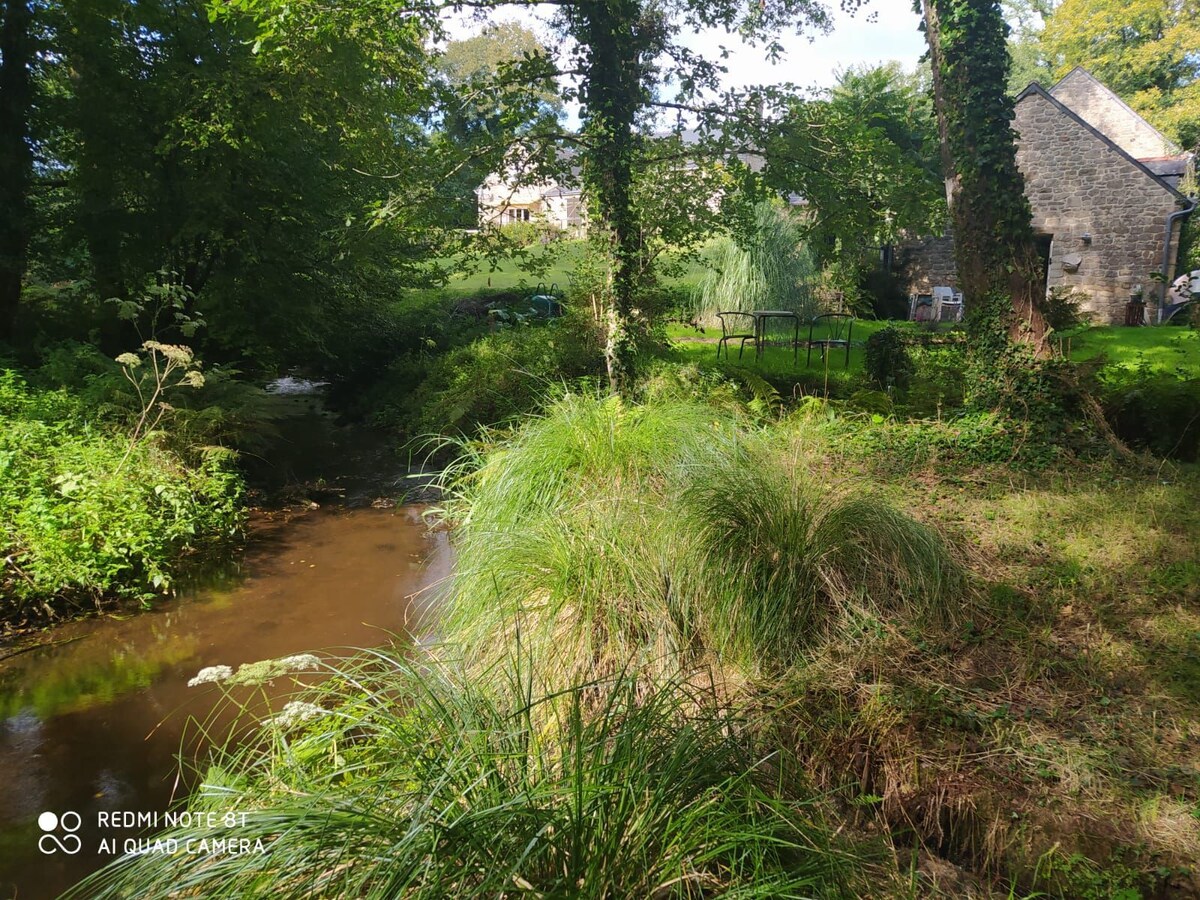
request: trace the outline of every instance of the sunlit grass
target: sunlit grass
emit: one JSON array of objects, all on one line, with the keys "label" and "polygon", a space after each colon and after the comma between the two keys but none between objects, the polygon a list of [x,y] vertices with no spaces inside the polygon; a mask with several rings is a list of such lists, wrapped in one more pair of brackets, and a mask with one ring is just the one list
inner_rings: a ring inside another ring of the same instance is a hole
[{"label": "sunlit grass", "polygon": [[633,407],[617,399],[566,398],[497,447],[475,468],[450,481],[454,496],[446,509],[454,521],[458,556],[445,630],[486,668],[519,639],[549,684],[562,685],[636,661],[675,672],[710,658],[748,674],[795,664],[800,650],[829,633],[856,607],[940,625],[950,620],[964,589],[963,574],[939,536],[882,502],[855,490],[824,491],[793,469],[750,428],[709,408],[677,402]]},{"label": "sunlit grass", "polygon": [[[650,688],[622,674],[548,696],[536,692],[517,654],[483,678],[464,678],[453,665],[419,664],[380,653],[334,664],[328,680],[304,694],[303,701],[323,711],[302,725],[268,724],[259,745],[220,753],[191,809],[246,811],[246,821],[227,835],[263,845],[265,853],[126,856],[71,892],[86,898],[202,896],[208,898],[278,897],[417,898],[575,897],[584,898],[769,898],[845,896],[842,887],[857,860],[836,847],[799,784],[774,785],[771,762],[756,750],[736,717],[722,707],[712,691],[671,680]],[[211,829],[182,829],[159,836],[185,842],[214,837]]]}]

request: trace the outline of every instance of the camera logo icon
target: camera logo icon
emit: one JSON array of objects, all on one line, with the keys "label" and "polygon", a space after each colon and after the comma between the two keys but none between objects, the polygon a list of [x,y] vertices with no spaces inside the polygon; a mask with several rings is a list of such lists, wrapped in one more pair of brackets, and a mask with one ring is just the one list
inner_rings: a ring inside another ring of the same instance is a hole
[{"label": "camera logo icon", "polygon": [[38,825],[43,833],[38,840],[39,850],[44,854],[49,855],[61,852],[70,855],[78,854],[82,847],[82,841],[76,833],[82,825],[81,817],[77,812],[67,811],[60,815],[47,811],[40,814],[38,818]]}]

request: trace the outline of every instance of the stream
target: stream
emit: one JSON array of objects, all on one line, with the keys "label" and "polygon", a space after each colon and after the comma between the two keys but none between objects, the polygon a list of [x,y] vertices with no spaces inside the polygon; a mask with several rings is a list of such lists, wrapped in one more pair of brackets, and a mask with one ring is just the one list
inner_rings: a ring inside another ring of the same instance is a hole
[{"label": "stream", "polygon": [[[51,898],[120,854],[122,842],[145,831],[101,828],[106,813],[164,813],[186,797],[187,785],[179,779],[178,756],[194,760],[204,747],[196,723],[211,717],[223,694],[213,684],[188,688],[187,681],[205,666],[238,664],[308,652],[343,655],[350,649],[412,642],[427,624],[438,581],[450,573],[451,555],[446,534],[428,530],[418,505],[389,505],[411,476],[378,434],[338,426],[303,382],[281,382],[296,413],[283,423],[281,440],[266,461],[278,480],[321,481],[322,505],[256,516],[245,550],[199,573],[176,597],[140,614],[111,615],[64,624],[48,634],[45,646],[0,660],[0,898]],[[54,836],[62,837],[77,812],[80,851],[68,853],[74,843],[45,843],[46,811],[62,821]],[[106,852],[101,840],[116,838],[116,852]]]}]

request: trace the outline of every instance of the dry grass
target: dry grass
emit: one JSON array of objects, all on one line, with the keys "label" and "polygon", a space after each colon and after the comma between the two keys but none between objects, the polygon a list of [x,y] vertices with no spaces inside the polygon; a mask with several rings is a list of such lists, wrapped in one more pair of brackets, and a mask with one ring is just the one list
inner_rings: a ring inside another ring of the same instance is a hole
[{"label": "dry grass", "polygon": [[[981,876],[1062,897],[1200,896],[1195,864],[1200,858],[1200,715],[1200,479],[1195,472],[1153,464],[1133,473],[1083,465],[1030,477],[1001,466],[968,470],[933,464],[910,472],[906,483],[876,477],[874,490],[915,518],[955,537],[984,600],[964,624],[943,639],[880,620],[853,641],[830,642],[794,682],[781,688],[791,739],[822,784],[844,791],[846,809],[875,828]],[[878,464],[831,444],[809,422],[792,441],[799,467],[816,480],[870,479]]]}]

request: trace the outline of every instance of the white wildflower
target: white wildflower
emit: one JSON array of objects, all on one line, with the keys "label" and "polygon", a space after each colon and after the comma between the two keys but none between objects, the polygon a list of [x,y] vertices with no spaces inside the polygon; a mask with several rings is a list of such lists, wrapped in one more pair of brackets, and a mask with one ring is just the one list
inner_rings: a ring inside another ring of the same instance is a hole
[{"label": "white wildflower", "polygon": [[289,701],[279,714],[266,720],[264,724],[282,727],[287,727],[301,723],[325,714],[327,711],[321,707],[314,704],[302,701]]},{"label": "white wildflower", "polygon": [[192,678],[187,683],[188,687],[193,687],[208,683],[215,683],[223,681],[229,678],[233,675],[233,671],[231,667],[226,665],[218,665],[203,668]]},{"label": "white wildflower", "polygon": [[121,354],[115,358],[115,361],[122,366],[133,368],[141,365],[142,361],[140,357],[135,354],[130,352],[126,352]]},{"label": "white wildflower", "polygon": [[282,658],[278,660],[279,664],[284,667],[289,671],[310,671],[319,669],[320,665],[320,659],[313,654],[305,653]]}]

